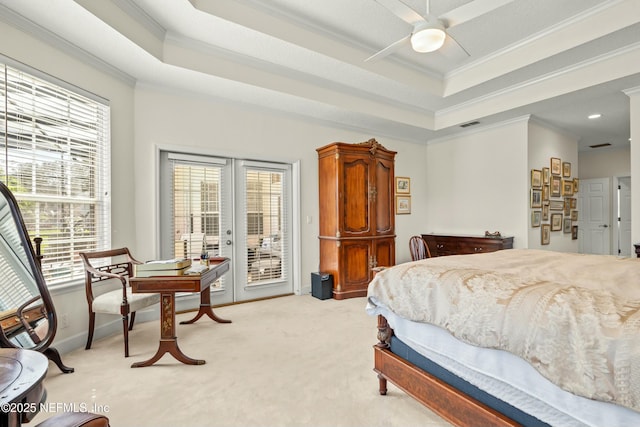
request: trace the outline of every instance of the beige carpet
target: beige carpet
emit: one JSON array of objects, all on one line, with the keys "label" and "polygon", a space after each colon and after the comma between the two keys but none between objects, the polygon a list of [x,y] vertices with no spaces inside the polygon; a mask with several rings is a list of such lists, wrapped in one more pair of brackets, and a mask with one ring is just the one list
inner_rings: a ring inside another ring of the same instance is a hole
[{"label": "beige carpet", "polygon": [[[365,314],[365,298],[345,300],[319,300],[310,296],[290,296],[274,299],[217,308],[216,315],[233,320],[232,324],[218,324],[205,317],[191,325],[177,325],[178,346],[190,357],[205,359],[207,364],[198,366],[185,365],[166,355],[151,367],[131,369],[131,363],[149,359],[158,347],[159,327],[157,322],[138,323],[130,335],[130,358],[123,357],[122,337],[118,335],[94,342],[92,350],[79,349],[63,356],[64,363],[76,369],[73,374],[62,374],[51,362],[45,385],[48,392],[47,402],[56,411],[74,404],[78,408],[103,413],[109,417],[113,427],[148,426],[449,426],[444,421],[392,385],[386,397],[377,393],[378,381],[372,369],[373,345],[376,341],[376,319]],[[33,424],[54,414],[40,413]],[[178,315],[178,321],[192,318],[192,313]]]}]

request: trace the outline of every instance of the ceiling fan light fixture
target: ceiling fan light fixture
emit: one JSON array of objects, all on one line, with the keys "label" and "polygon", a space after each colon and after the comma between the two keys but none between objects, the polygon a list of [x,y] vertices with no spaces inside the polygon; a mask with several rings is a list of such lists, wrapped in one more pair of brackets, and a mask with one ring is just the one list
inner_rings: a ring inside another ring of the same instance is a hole
[{"label": "ceiling fan light fixture", "polygon": [[426,53],[435,51],[439,49],[443,46],[446,36],[444,29],[441,23],[437,22],[435,23],[427,23],[424,25],[417,26],[411,36],[411,44],[414,51],[422,53]]}]

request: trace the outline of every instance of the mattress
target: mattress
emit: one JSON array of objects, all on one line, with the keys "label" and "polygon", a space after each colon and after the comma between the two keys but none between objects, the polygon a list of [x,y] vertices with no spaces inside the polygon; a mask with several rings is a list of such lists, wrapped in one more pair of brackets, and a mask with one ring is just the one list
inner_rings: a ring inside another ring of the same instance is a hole
[{"label": "mattress", "polygon": [[374,298],[370,296],[366,309],[369,315],[383,315],[393,329],[395,336],[420,354],[438,364],[447,370],[482,390],[551,425],[572,427],[577,426],[606,426],[610,427],[640,425],[640,413],[618,405],[584,398],[561,389],[545,378],[527,362],[511,353],[502,350],[477,347],[463,342],[457,339],[444,329],[430,324],[411,321],[396,315]]}]

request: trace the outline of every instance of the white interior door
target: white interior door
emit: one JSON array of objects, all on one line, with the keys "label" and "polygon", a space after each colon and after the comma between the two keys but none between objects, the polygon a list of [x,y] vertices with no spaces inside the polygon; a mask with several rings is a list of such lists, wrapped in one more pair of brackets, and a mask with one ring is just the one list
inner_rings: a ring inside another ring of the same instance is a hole
[{"label": "white interior door", "polygon": [[611,231],[612,229],[610,219],[611,206],[610,197],[610,178],[599,178],[597,179],[590,179],[580,180],[579,201],[579,218],[578,222],[579,238],[579,252],[591,254],[610,254],[611,238]]}]

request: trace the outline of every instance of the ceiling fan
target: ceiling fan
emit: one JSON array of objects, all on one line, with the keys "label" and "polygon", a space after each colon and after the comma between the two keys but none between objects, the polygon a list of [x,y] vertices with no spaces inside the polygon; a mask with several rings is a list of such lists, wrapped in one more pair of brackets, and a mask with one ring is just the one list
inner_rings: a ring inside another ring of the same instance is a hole
[{"label": "ceiling fan", "polygon": [[390,45],[366,59],[365,62],[379,59],[390,54],[399,49],[405,44],[410,43],[414,51],[422,53],[432,52],[442,48],[447,37],[454,43],[450,44],[456,47],[462,55],[469,56],[468,52],[446,31],[457,25],[475,18],[513,1],[514,0],[474,0],[437,17],[430,14],[429,0],[426,0],[426,12],[423,16],[400,0],[374,0],[414,27],[412,32],[408,35]]}]

